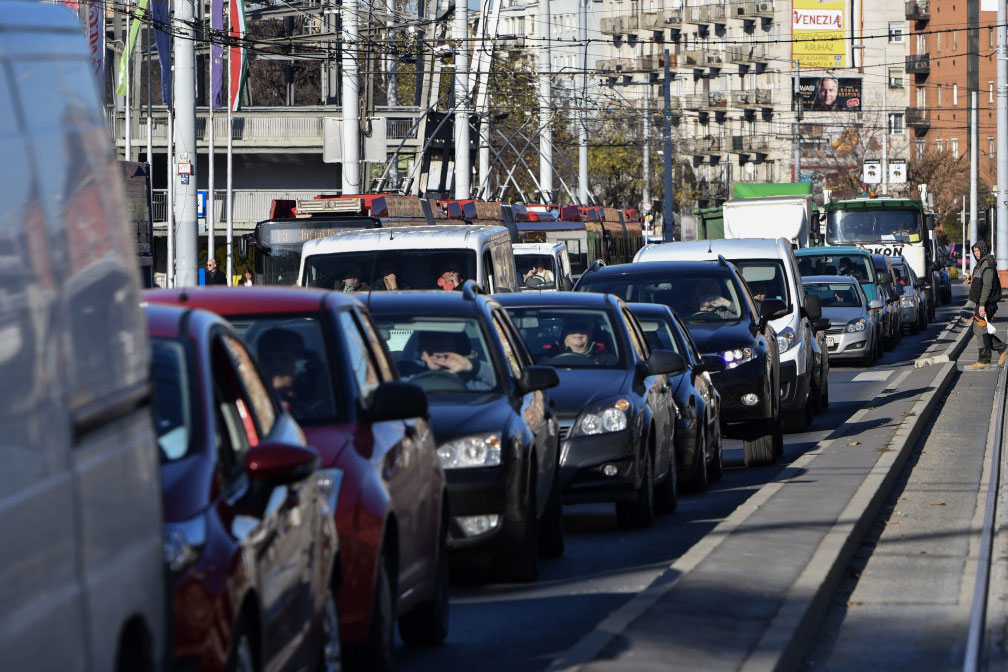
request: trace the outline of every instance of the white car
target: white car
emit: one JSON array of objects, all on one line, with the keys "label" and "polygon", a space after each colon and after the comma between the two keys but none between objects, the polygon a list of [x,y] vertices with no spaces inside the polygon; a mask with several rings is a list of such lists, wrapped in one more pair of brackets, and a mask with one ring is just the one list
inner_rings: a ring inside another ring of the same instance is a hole
[{"label": "white car", "polygon": [[871,314],[873,304],[882,305],[879,301],[869,302],[857,279],[851,276],[805,276],[802,281],[807,296],[815,295],[819,297],[822,308],[822,316],[830,321],[831,325],[826,331],[826,347],[830,361],[853,360],[863,366],[870,366],[876,361],[878,349],[873,347],[876,339],[875,324]]}]

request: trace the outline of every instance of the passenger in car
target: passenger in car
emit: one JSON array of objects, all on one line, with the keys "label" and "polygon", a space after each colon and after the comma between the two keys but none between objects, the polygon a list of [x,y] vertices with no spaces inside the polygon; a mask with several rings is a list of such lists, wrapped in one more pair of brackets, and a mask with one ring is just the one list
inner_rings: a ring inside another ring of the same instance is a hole
[{"label": "passenger in car", "polygon": [[296,419],[301,420],[311,413],[311,405],[298,395],[295,385],[298,361],[303,357],[305,350],[304,340],[296,332],[280,327],[274,327],[265,331],[258,339],[257,350],[265,377],[270,381],[280,400]]},{"label": "passenger in car", "polygon": [[[494,376],[488,365],[471,356],[473,348],[464,333],[440,332],[421,332],[418,341],[418,354],[423,366],[417,369],[443,372],[457,375],[465,384],[468,390],[491,390],[494,385]],[[403,371],[409,370],[408,365]]]},{"label": "passenger in car", "polygon": [[711,312],[721,308],[731,308],[732,304],[728,299],[723,296],[716,281],[709,279],[705,279],[698,282],[696,289],[694,291],[694,305],[697,306],[695,312]]},{"label": "passenger in car", "polygon": [[363,281],[363,275],[359,266],[355,265],[347,269],[344,275],[342,286],[337,288],[346,293],[350,293],[360,291],[366,291],[369,285]]}]

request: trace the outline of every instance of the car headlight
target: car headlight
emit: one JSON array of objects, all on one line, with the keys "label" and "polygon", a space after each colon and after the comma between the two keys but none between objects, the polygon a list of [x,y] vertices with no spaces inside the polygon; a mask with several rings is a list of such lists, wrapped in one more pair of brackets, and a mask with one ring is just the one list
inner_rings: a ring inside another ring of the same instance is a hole
[{"label": "car headlight", "polygon": [[901,297],[901,303],[902,307],[907,308],[913,308],[913,301],[912,297]]},{"label": "car headlight", "polygon": [[847,323],[844,331],[852,333],[855,332],[862,332],[866,330],[867,326],[866,320],[863,318],[858,318]]},{"label": "car headlight", "polygon": [[621,431],[626,429],[629,423],[628,412],[631,406],[630,402],[625,399],[621,398],[594,405],[583,411],[573,429],[572,435],[596,435]]},{"label": "car headlight", "polygon": [[501,439],[499,434],[493,433],[465,437],[442,444],[437,448],[437,454],[443,469],[485,467],[498,466],[501,462]]},{"label": "car headlight", "polygon": [[163,555],[166,564],[173,573],[179,573],[183,571],[199,558],[206,540],[206,524],[204,515],[201,514],[189,520],[180,522],[166,522],[163,526]]},{"label": "car headlight", "polygon": [[755,358],[756,354],[753,348],[748,347],[727,350],[719,354],[725,363],[726,368],[734,368]]},{"label": "car headlight", "polygon": [[789,327],[787,327],[777,335],[777,341],[779,352],[783,353],[795,345],[796,341],[796,336],[794,331]]}]

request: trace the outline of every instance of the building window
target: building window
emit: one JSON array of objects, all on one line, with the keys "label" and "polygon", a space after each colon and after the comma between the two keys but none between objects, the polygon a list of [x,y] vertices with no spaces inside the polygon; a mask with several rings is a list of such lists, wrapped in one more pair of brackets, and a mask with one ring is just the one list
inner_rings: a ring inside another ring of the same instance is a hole
[{"label": "building window", "polygon": [[953,84],[953,96],[952,105],[957,107],[958,103],[958,86],[957,84]]},{"label": "building window", "polygon": [[917,46],[916,53],[919,55],[927,53],[927,46],[926,35],[922,34],[917,34]]},{"label": "building window", "polygon": [[893,113],[889,115],[889,134],[902,134],[904,131],[904,113]]},{"label": "building window", "polygon": [[995,151],[994,137],[990,136],[988,138],[988,144],[989,148],[988,155],[990,157],[994,157]]},{"label": "building window", "polygon": [[957,29],[952,31],[953,43],[953,48],[955,51],[958,47],[958,33]]},{"label": "building window", "polygon": [[954,158],[959,158],[959,150],[958,152],[959,147],[958,138],[950,138],[951,150]]},{"label": "building window", "polygon": [[993,27],[988,28],[989,40],[989,48],[994,48],[995,44],[994,31]]},{"label": "building window", "polygon": [[994,84],[993,80],[988,82],[989,90],[989,103],[993,103],[994,101]]},{"label": "building window", "polygon": [[926,144],[924,140],[917,140],[916,143],[916,155],[919,157],[925,153],[926,149]]},{"label": "building window", "polygon": [[889,68],[889,88],[896,88],[901,89],[904,87],[903,70],[900,68]]},{"label": "building window", "polygon": [[889,28],[888,32],[889,38],[889,42],[895,44],[900,44],[904,42],[904,22],[896,21],[894,22],[889,22]]},{"label": "building window", "polygon": [[938,83],[937,90],[937,106],[940,107],[942,106],[942,85]]},{"label": "building window", "polygon": [[922,110],[926,108],[926,90],[924,86],[919,86],[916,90],[916,95],[917,107]]},{"label": "building window", "polygon": [[941,53],[942,49],[942,37],[943,33],[939,32],[936,35],[936,51]]},{"label": "building window", "polygon": [[937,139],[936,142],[936,148],[937,152],[942,153],[943,151],[943,143],[941,139]]}]

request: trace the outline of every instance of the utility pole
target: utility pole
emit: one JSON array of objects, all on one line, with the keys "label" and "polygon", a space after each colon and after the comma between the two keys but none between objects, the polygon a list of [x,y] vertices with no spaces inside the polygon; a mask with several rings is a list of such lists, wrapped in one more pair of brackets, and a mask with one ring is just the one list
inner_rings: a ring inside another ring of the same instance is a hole
[{"label": "utility pole", "polygon": [[998,0],[997,15],[997,102],[996,106],[997,114],[997,205],[996,209],[997,241],[996,259],[998,271],[1008,269],[1008,199],[1008,145],[1008,118],[1005,111],[1008,107],[1008,32],[1006,32],[1006,21],[1008,17],[1005,0]]},{"label": "utility pole", "polygon": [[802,99],[800,93],[800,61],[795,60],[795,72],[793,93],[795,110],[795,120],[793,130],[793,182],[800,182],[800,142],[799,125],[802,118]]},{"label": "utility pole", "polygon": [[889,87],[888,78],[888,67],[886,62],[886,51],[882,47],[883,63],[883,71],[885,74],[882,90],[883,133],[882,142],[882,194],[888,194],[889,173],[888,156],[888,137],[891,131],[890,124],[890,118],[887,106],[887,91]]},{"label": "utility pole", "polygon": [[671,81],[669,62],[669,49],[664,49],[664,74],[663,83],[664,111],[663,130],[664,160],[663,228],[663,242],[669,242],[674,240],[674,192],[671,133],[671,95],[670,91]]},{"label": "utility pole", "polygon": [[587,67],[587,51],[588,47],[587,24],[588,0],[580,0],[578,18],[578,38],[581,51],[579,62],[581,71],[582,89],[581,93],[578,126],[578,141],[579,145],[578,154],[579,160],[578,199],[581,205],[589,205],[589,195],[588,176],[589,168],[587,118],[587,84],[588,80]]},{"label": "utility pole", "polygon": [[550,8],[550,0],[538,0],[537,25],[535,32],[535,37],[542,40],[539,50],[538,68],[539,88],[540,160],[539,169],[540,177],[539,181],[544,199],[549,203],[553,198],[553,170],[551,120],[551,63],[550,30],[551,23]]},{"label": "utility pole", "polygon": [[978,137],[978,92],[973,90],[970,95],[970,185],[969,206],[970,228],[972,240],[976,240],[976,236],[978,224],[977,217],[978,164],[978,149],[977,145]]},{"label": "utility pole", "polygon": [[177,285],[185,287],[197,285],[197,200],[195,82],[194,0],[175,0],[175,18],[173,22],[175,38],[173,42],[174,56],[173,101],[176,113],[174,132],[176,160],[171,178],[175,183],[174,206],[176,223],[178,228],[176,258]]},{"label": "utility pole", "polygon": [[358,0],[344,0],[342,7],[342,100],[342,162],[341,166],[342,184],[342,195],[359,194],[361,190],[360,169],[360,139],[358,61]]},{"label": "utility pole", "polygon": [[651,201],[649,187],[650,177],[649,154],[649,142],[650,126],[649,119],[650,109],[649,105],[650,91],[650,84],[645,86],[644,104],[643,109],[644,114],[643,123],[643,181],[642,200],[646,203]]},{"label": "utility pole", "polygon": [[469,112],[468,35],[467,21],[468,5],[462,0],[455,0],[453,35],[457,45],[454,61],[455,70],[454,77],[454,152],[455,184],[454,195],[456,199],[468,199],[470,195],[471,168],[470,153]]}]

